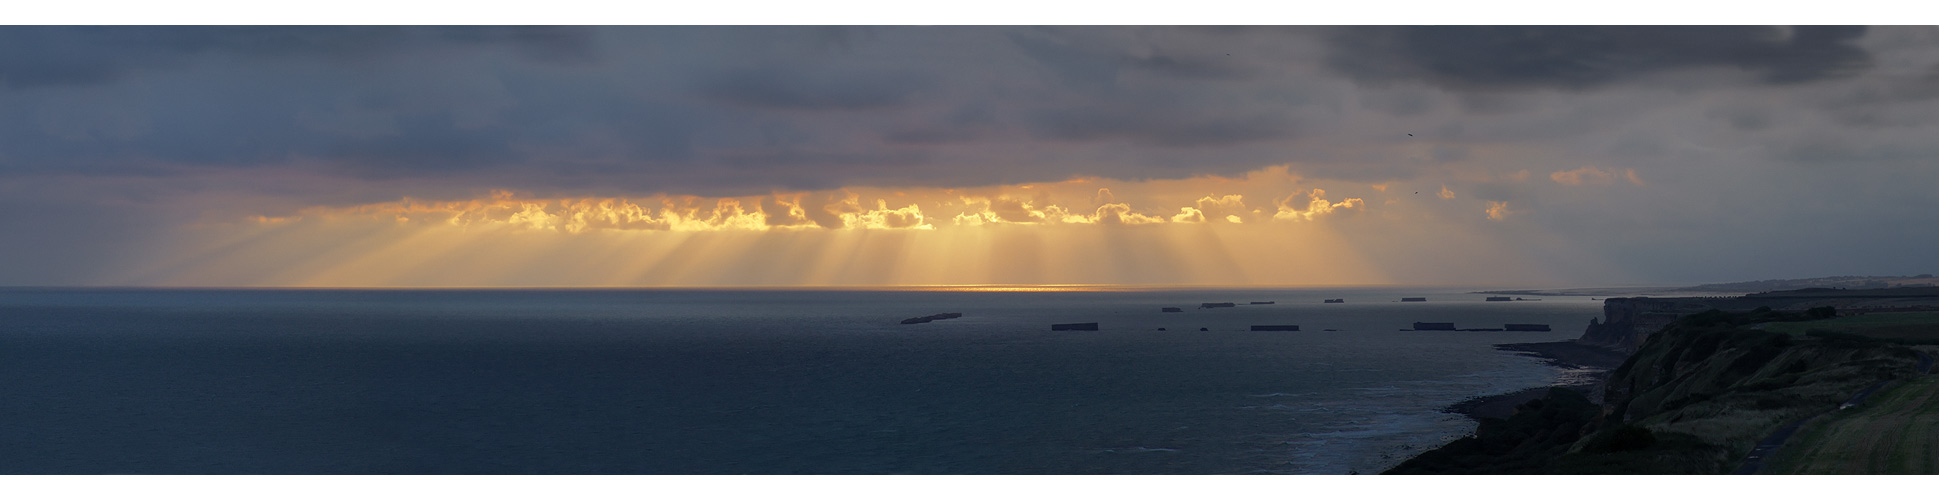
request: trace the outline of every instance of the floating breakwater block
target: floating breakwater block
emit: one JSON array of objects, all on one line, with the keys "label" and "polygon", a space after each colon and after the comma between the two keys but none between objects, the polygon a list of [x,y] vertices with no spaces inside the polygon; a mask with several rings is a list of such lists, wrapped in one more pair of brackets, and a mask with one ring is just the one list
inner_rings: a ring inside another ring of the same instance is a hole
[{"label": "floating breakwater block", "polygon": [[926,323],[937,320],[959,318],[963,315],[960,313],[941,313],[938,314],[913,318],[909,318],[901,321],[901,324],[915,324]]}]

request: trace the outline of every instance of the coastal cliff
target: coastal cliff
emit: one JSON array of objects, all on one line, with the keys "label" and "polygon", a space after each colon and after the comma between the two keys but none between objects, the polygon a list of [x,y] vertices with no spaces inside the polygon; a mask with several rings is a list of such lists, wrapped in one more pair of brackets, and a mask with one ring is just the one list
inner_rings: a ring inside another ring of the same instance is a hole
[{"label": "coastal cliff", "polygon": [[[1668,445],[1642,448],[1625,457],[1594,457],[1592,453],[1579,453],[1574,462],[1577,467],[1659,473],[1725,473],[1735,469],[1758,442],[1787,424],[1837,408],[1840,403],[1878,383],[1913,377],[1919,354],[1904,345],[1869,339],[1778,333],[1756,328],[1763,323],[1827,320],[1828,312],[1790,313],[1761,309],[1742,313],[1710,311],[1684,317],[1651,337],[1606,383],[1602,429],[1628,428],[1657,437]],[[1579,445],[1571,452],[1583,452],[1586,446]],[[1630,461],[1647,461],[1649,467]]]},{"label": "coastal cliff", "polygon": [[1939,287],[1907,287],[1891,289],[1867,289],[1853,290],[1818,288],[1765,292],[1736,296],[1674,297],[1659,298],[1643,297],[1621,297],[1605,299],[1603,319],[1593,321],[1576,342],[1626,353],[1637,353],[1652,334],[1669,326],[1679,318],[1711,310],[1730,312],[1747,312],[1763,308],[1776,311],[1800,312],[1824,306],[1851,313],[1939,310]]},{"label": "coastal cliff", "polygon": [[1593,320],[1577,342],[1630,354],[1638,352],[1652,334],[1669,326],[1682,317],[1711,310],[1732,311],[1749,311],[1759,307],[1769,307],[1768,300],[1755,299],[1743,297],[1680,297],[1670,298],[1624,297],[1604,299],[1604,317],[1602,321]]},{"label": "coastal cliff", "polygon": [[[1790,313],[1765,306],[1742,312],[1707,310],[1690,314],[1681,313],[1694,305],[1717,300],[1733,301],[1735,306],[1771,299],[1612,299],[1606,309],[1612,320],[1592,327],[1581,343],[1629,347],[1631,354],[1605,383],[1602,402],[1573,390],[1552,389],[1543,397],[1520,404],[1507,418],[1482,418],[1476,433],[1402,463],[1387,472],[1428,474],[1510,473],[1511,474],[1570,473],[1712,474],[1733,471],[1759,440],[1786,424],[1835,408],[1866,387],[1912,375],[1919,356],[1904,345],[1849,336],[1796,335],[1759,329],[1761,324],[1821,320],[1831,315],[1828,309]],[[1657,322],[1663,325],[1652,331],[1638,331]]]}]

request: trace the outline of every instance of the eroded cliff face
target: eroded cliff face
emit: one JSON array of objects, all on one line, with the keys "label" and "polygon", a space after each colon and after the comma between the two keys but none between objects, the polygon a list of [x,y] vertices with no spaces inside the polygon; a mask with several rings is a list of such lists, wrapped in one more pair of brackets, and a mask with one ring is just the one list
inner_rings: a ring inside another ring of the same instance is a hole
[{"label": "eroded cliff face", "polygon": [[1657,298],[1632,297],[1628,298],[1610,298],[1605,300],[1603,321],[1592,321],[1578,342],[1632,354],[1638,351],[1651,334],[1662,329],[1681,317],[1713,309],[1739,309],[1732,299],[1722,298]]}]

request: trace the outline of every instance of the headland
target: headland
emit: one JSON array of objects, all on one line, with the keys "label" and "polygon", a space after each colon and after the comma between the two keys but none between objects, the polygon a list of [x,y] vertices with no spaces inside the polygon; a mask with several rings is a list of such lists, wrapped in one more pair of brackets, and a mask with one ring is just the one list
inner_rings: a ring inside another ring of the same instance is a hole
[{"label": "headland", "polygon": [[[1881,405],[1930,400],[1887,393],[1927,372],[1939,350],[1939,287],[1907,286],[1881,289],[1815,288],[1731,295],[1608,298],[1603,313],[1576,341],[1497,345],[1498,349],[1536,357],[1581,374],[1566,383],[1467,400],[1446,409],[1478,420],[1477,432],[1404,462],[1386,472],[1399,474],[1542,473],[1595,474],[1613,473],[1712,474],[1751,470],[1775,456],[1782,470],[1813,470],[1812,458],[1786,458],[1783,439],[1801,427],[1816,439],[1810,449],[1836,448],[1839,443],[1825,444],[1815,419],[1863,404],[1876,391]],[[1901,413],[1932,410],[1906,407]]]}]

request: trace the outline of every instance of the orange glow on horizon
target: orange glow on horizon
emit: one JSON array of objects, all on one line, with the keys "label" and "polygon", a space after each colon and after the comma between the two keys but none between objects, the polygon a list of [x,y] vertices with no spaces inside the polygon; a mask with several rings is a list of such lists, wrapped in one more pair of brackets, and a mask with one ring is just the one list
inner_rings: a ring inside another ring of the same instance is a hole
[{"label": "orange glow on horizon", "polygon": [[1421,241],[1435,241],[1433,251],[1466,270],[1483,268],[1482,261],[1516,262],[1519,253],[1493,239],[1444,222],[1453,212],[1419,203],[1457,203],[1435,198],[1383,199],[1383,185],[1308,182],[1281,165],[1238,176],[1130,181],[1086,177],[1059,182],[958,188],[851,188],[724,198],[660,195],[631,198],[536,198],[499,190],[479,199],[442,201],[412,199],[356,206],[316,207],[286,214],[255,214],[189,228],[117,282],[164,286],[424,287],[752,287],[779,286],[892,287],[964,291],[1090,291],[1160,286],[1307,286],[1394,284],[1392,258]]},{"label": "orange glow on horizon", "polygon": [[[749,231],[806,229],[898,229],[931,230],[953,226],[1095,224],[1239,223],[1278,220],[1310,221],[1335,210],[1364,208],[1362,198],[1327,199],[1324,189],[1300,187],[1301,179],[1280,166],[1259,170],[1240,178],[1210,176],[1176,180],[1114,181],[1098,178],[1076,178],[1061,182],[951,189],[940,188],[902,189],[850,188],[818,192],[776,193],[765,196],[711,198],[663,195],[634,198],[532,198],[499,189],[486,198],[450,201],[405,200],[348,207],[317,207],[286,215],[255,215],[247,219],[260,224],[277,224],[306,219],[370,218],[406,223],[464,227],[489,226],[581,233],[591,231]],[[1273,200],[1273,204],[1248,208],[1246,200]]]}]

